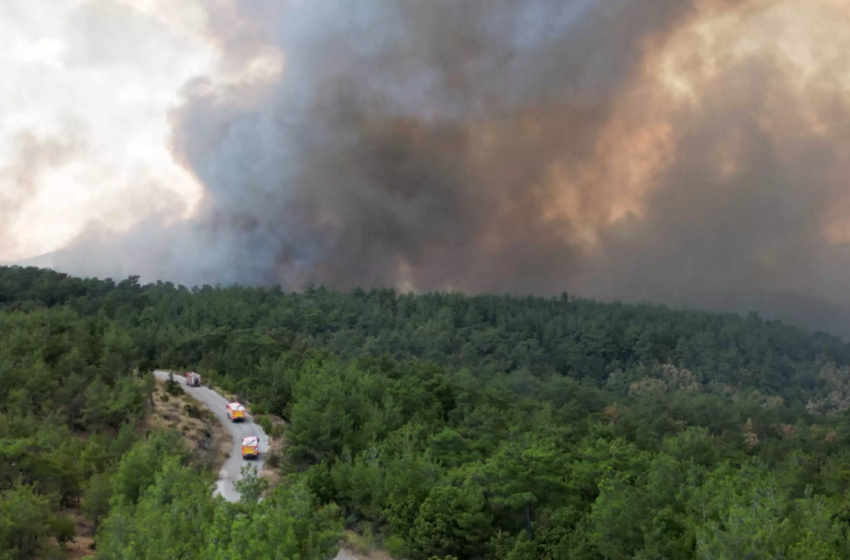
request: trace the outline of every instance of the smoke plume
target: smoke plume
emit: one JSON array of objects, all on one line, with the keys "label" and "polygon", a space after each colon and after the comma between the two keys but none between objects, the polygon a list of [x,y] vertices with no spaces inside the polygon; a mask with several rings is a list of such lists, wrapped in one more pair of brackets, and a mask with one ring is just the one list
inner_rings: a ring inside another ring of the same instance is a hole
[{"label": "smoke plume", "polygon": [[404,2],[385,0],[295,2],[218,0],[210,3],[207,34],[220,50],[223,76],[240,68],[240,79],[198,78],[184,87],[185,102],[171,114],[174,157],[204,185],[204,198],[193,219],[167,228],[153,218],[117,241],[98,231],[86,232],[57,265],[92,273],[117,270],[188,283],[242,282],[299,288],[314,282],[337,288],[388,286],[404,289],[552,293],[567,291],[606,298],[642,299],[730,308],[754,307],[782,314],[783,301],[804,297],[833,304],[850,304],[844,285],[850,275],[850,75],[845,59],[850,43],[850,5],[841,0],[435,0]]},{"label": "smoke plume", "polygon": [[16,240],[11,231],[14,223],[22,207],[38,195],[38,183],[42,176],[53,168],[62,167],[78,149],[78,142],[72,133],[63,138],[53,137],[39,137],[32,134],[21,133],[12,140],[13,151],[12,164],[0,167],[0,245],[14,244]]}]

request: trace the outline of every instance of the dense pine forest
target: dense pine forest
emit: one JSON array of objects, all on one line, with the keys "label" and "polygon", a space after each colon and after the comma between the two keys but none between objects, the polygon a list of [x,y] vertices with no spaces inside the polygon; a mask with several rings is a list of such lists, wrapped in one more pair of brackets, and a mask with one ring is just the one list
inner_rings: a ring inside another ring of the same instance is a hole
[{"label": "dense pine forest", "polygon": [[[198,287],[75,278],[43,269],[0,267],[0,560],[63,556],[63,544],[75,536],[69,511],[79,511],[96,526],[95,555],[104,559],[331,558],[343,527],[367,536],[399,559],[600,560],[641,559],[837,559],[850,557],[850,346],[833,336],[809,333],[761,318],[585,300],[564,294],[555,298],[446,294],[409,295],[389,290],[334,292],[317,287],[290,294],[278,288]],[[193,458],[176,432],[139,429],[152,404],[153,368],[195,369],[217,386],[250,402],[254,414],[276,414],[288,422],[282,484],[259,503],[262,481],[248,478],[239,504],[211,498],[212,473]]]}]

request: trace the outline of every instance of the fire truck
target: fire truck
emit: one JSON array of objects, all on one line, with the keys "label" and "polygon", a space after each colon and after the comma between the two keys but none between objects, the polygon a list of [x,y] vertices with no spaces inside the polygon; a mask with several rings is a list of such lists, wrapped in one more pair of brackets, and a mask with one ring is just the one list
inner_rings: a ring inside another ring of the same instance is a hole
[{"label": "fire truck", "polygon": [[231,402],[226,405],[227,407],[227,416],[229,420],[233,422],[242,421],[246,420],[246,412],[244,406],[237,402]]},{"label": "fire truck", "polygon": [[201,377],[198,373],[192,372],[187,372],[185,376],[185,385],[192,387],[201,387]]},{"label": "fire truck", "polygon": [[243,437],[241,447],[242,451],[242,455],[244,459],[256,458],[259,456],[259,441],[258,437],[254,436]]}]

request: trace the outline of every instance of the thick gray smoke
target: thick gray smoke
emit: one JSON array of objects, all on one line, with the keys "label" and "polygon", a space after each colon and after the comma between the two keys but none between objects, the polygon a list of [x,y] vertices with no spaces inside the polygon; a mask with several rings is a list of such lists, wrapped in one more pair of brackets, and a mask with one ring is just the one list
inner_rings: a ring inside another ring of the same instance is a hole
[{"label": "thick gray smoke", "polygon": [[[248,66],[263,49],[276,48],[285,55],[285,69],[276,80],[224,87],[200,80],[186,86],[186,103],[173,113],[174,154],[206,187],[205,199],[195,220],[170,227],[148,222],[115,243],[89,231],[57,267],[85,273],[134,273],[188,283],[241,282],[251,284],[280,283],[291,289],[318,282],[334,288],[385,286],[430,290],[557,293],[563,290],[608,298],[644,299],[739,309],[753,306],[776,313],[793,308],[792,297],[847,303],[843,283],[850,278],[849,245],[828,236],[837,209],[848,197],[850,119],[840,83],[825,80],[801,94],[795,67],[785,63],[779,50],[752,49],[743,56],[710,43],[690,53],[682,32],[701,20],[767,10],[771,2],[653,0],[428,0],[405,2],[386,0],[295,2],[242,0],[227,18],[211,19],[210,33],[232,67]],[[688,101],[672,105],[664,71],[674,62],[678,80],[691,84]],[[796,311],[786,318],[806,322]]]}]

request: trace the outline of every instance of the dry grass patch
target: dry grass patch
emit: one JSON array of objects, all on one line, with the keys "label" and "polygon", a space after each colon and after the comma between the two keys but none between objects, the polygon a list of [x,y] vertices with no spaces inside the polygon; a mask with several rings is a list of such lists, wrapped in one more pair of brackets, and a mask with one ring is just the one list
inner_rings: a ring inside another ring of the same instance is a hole
[{"label": "dry grass patch", "polygon": [[230,433],[204,404],[194,399],[184,391],[177,396],[166,394],[164,381],[157,379],[157,386],[153,395],[154,407],[147,416],[142,428],[145,432],[157,429],[175,429],[184,436],[185,441],[199,463],[209,466],[213,473],[218,471],[230,452],[232,441]]},{"label": "dry grass patch", "polygon": [[[232,441],[229,431],[212,414],[204,404],[196,401],[180,386],[181,392],[178,397],[165,392],[165,381],[157,378],[157,387],[154,398],[156,408],[149,418],[148,430],[157,427],[174,428],[187,437],[187,441],[196,453],[199,447],[198,434],[203,434],[201,424],[214,433],[215,446],[220,451],[213,472],[218,470],[230,452]],[[285,459],[284,451],[285,447],[287,423],[279,417],[268,414],[251,414],[253,421],[262,426],[269,439],[269,448],[260,477],[268,482],[267,495],[282,481],[280,468]],[[230,402],[239,401],[251,411],[251,404],[246,400],[225,391],[218,384],[213,384],[212,389]],[[179,381],[180,377],[175,374],[175,380]]]}]

